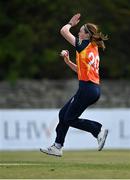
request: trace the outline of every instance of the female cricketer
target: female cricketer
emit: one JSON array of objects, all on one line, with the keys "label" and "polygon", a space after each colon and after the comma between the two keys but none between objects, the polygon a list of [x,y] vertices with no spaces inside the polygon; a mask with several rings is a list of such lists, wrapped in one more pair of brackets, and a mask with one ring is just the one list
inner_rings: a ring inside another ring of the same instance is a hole
[{"label": "female cricketer", "polygon": [[70,29],[78,24],[80,20],[81,15],[78,13],[72,17],[68,23],[61,28],[60,33],[69,43],[75,47],[76,51],[76,64],[71,61],[69,55],[69,51],[65,50],[61,52],[61,56],[63,57],[65,62],[72,70],[76,72],[78,77],[79,83],[79,87],[77,91],[73,97],[66,103],[59,113],[59,122],[56,128],[56,138],[54,144],[45,150],[40,148],[40,151],[49,155],[62,156],[63,152],[62,151],[66,135],[70,127],[76,128],[90,133],[97,139],[98,145],[98,150],[101,151],[104,146],[108,133],[108,129],[103,128],[101,123],[92,120],[79,118],[84,111],[87,107],[93,104],[99,99],[100,95],[100,88],[99,65],[100,60],[98,49],[100,48],[105,49],[104,39],[105,40],[109,39],[103,33],[99,32],[98,26],[92,23],[87,23],[81,26],[80,31],[79,29],[78,37],[75,37],[70,31]]}]

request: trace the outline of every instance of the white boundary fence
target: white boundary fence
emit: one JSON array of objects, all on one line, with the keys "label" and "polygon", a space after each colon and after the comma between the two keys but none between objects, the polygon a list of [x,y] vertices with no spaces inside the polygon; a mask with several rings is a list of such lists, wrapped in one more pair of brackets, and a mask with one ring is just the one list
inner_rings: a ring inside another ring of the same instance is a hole
[{"label": "white boundary fence", "polygon": [[[58,115],[59,109],[41,109],[19,110],[8,110],[0,110],[0,150],[38,150],[41,146],[45,148],[53,143],[55,138],[55,128],[57,124],[58,120]],[[130,108],[115,108],[113,109],[89,109],[82,114],[82,117],[98,121],[102,123],[105,127],[109,129],[109,134],[104,148],[110,149],[114,149],[118,148],[123,149],[130,149]],[[97,149],[97,142],[95,138],[89,133],[72,128],[70,128],[67,135],[65,143],[65,149]]]}]

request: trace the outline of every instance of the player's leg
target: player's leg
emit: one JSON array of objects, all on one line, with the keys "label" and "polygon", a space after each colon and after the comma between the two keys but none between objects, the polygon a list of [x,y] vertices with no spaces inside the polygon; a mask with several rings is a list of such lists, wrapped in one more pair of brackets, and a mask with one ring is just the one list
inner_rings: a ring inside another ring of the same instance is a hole
[{"label": "player's leg", "polygon": [[64,121],[64,116],[73,98],[73,96],[64,106],[60,111],[59,114],[59,122],[56,128],[56,137],[55,141],[53,145],[46,149],[44,149],[40,148],[40,151],[49,155],[52,155],[61,157],[62,155],[62,148],[64,143],[65,137],[69,128],[69,125],[65,123],[64,123],[63,119]]},{"label": "player's leg", "polygon": [[89,132],[96,138],[97,138],[98,142],[99,145],[98,150],[100,150],[103,148],[108,132],[108,130],[106,129],[102,129],[102,124],[99,123],[99,122],[87,119],[79,118],[79,117],[86,108],[92,104],[93,104],[99,99],[100,95],[100,88],[99,86],[92,83],[82,83],[78,91],[69,105],[69,107],[66,112],[64,116],[64,120],[65,124],[67,124],[72,127],[83,130]]},{"label": "player's leg", "polygon": [[73,96],[63,107],[59,112],[59,122],[56,128],[56,136],[55,143],[59,144],[58,143],[62,145],[60,146],[63,146],[66,134],[67,134],[69,127],[69,125],[64,122],[64,117],[70,105],[73,98]]}]

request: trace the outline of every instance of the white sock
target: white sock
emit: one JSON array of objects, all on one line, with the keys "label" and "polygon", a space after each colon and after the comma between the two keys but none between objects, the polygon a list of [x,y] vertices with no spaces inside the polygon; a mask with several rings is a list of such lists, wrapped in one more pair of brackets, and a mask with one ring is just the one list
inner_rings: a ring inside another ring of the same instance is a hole
[{"label": "white sock", "polygon": [[55,142],[54,145],[59,149],[62,147],[61,144]]}]

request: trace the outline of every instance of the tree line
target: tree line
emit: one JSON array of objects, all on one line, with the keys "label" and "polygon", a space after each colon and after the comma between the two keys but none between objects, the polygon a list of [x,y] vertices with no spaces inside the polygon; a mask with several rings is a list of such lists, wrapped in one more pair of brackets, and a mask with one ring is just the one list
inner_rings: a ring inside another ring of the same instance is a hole
[{"label": "tree line", "polygon": [[72,1],[60,0],[12,0],[8,1],[2,0],[0,2],[0,80],[16,80],[20,78],[39,79],[47,78],[54,79],[72,78],[76,76],[65,64],[59,54],[62,49],[68,49],[70,52],[71,59],[75,61],[75,49],[60,36],[60,28],[69,21],[69,20],[75,13],[80,12],[81,14],[81,22],[75,27],[70,30],[76,35],[78,32],[81,25],[87,22],[91,22],[98,24],[104,34],[108,34],[109,39],[106,43],[106,51],[100,51],[101,57],[100,73],[103,78],[113,79],[118,78],[130,78],[130,59],[129,61],[130,53],[129,47],[130,41],[130,9],[128,0],[98,0],[100,1],[92,0],[76,0]]}]

